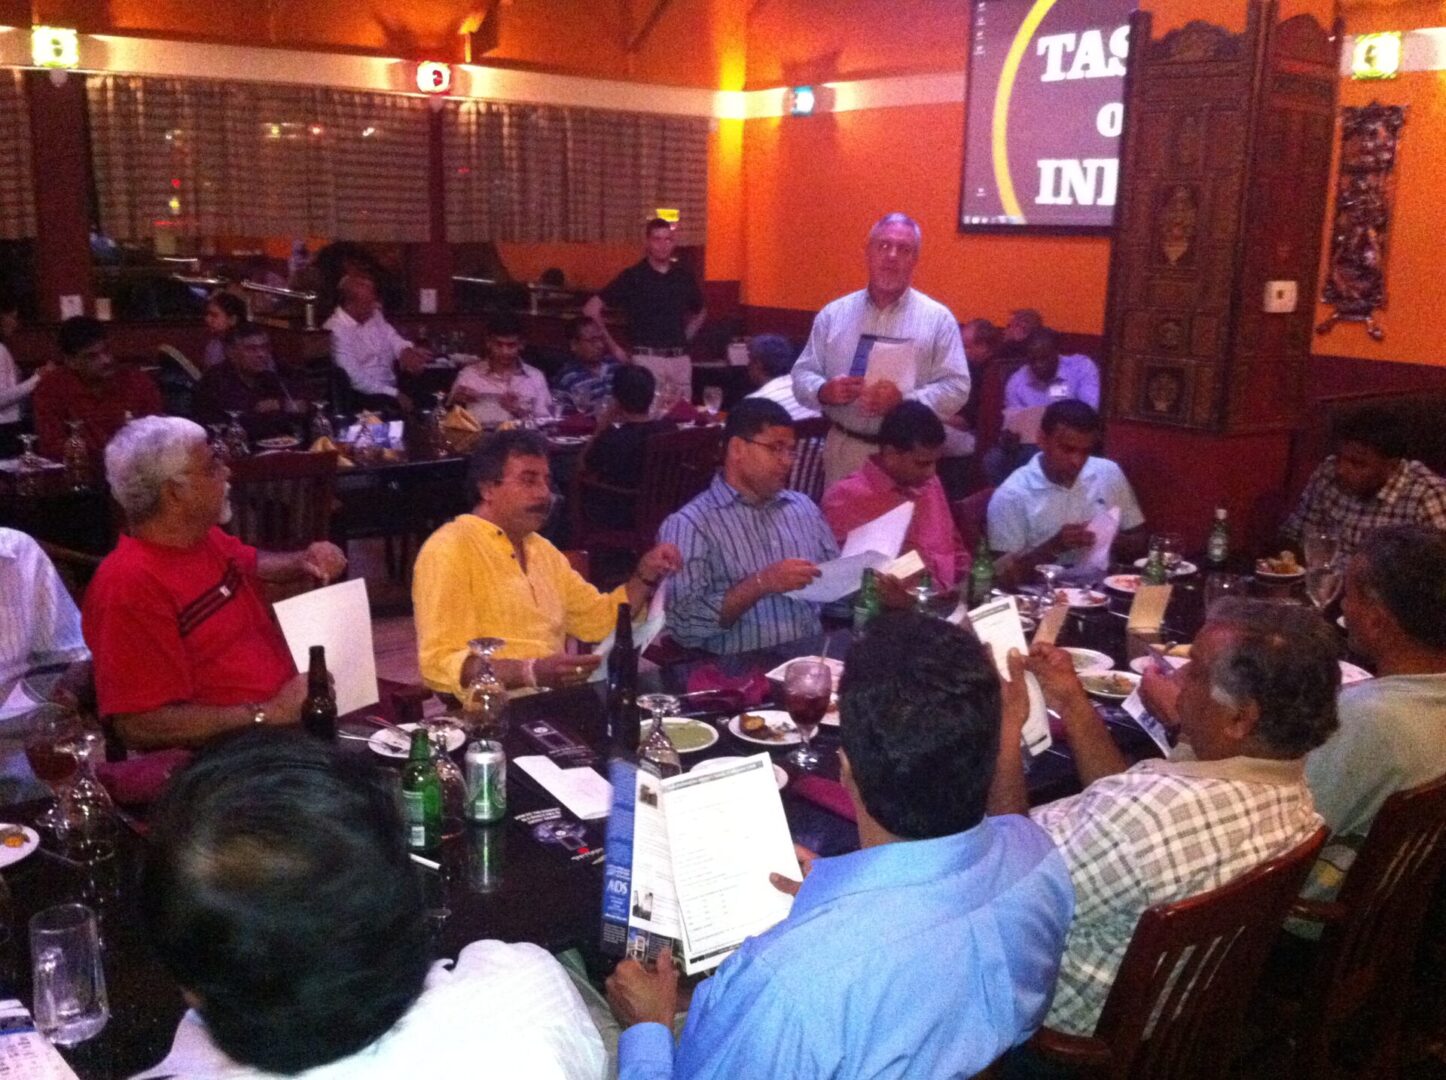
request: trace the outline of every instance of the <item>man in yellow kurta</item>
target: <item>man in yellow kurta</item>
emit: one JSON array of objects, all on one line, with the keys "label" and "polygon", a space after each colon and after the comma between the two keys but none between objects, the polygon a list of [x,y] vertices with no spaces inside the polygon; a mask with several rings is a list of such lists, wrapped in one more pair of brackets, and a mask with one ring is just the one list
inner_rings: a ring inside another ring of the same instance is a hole
[{"label": "man in yellow kurta", "polygon": [[680,555],[670,543],[656,546],[642,557],[631,579],[608,594],[602,594],[572,568],[564,555],[537,532],[553,508],[546,440],[534,431],[516,430],[497,433],[479,445],[469,464],[467,484],[479,499],[473,510],[440,527],[423,545],[414,568],[413,596],[421,675],[428,686],[437,691],[460,694],[470,639],[489,636],[505,641],[492,666],[506,686],[561,686],[581,684],[599,663],[599,657],[564,653],[567,636],[595,643],[615,628],[619,603],[628,602],[640,617],[661,580],[680,566]]}]

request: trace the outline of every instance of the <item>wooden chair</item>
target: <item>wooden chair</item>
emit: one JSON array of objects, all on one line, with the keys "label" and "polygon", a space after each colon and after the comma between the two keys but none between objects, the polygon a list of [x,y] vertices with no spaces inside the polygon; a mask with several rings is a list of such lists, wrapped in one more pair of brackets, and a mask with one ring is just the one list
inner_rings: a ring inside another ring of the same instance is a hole
[{"label": "wooden chair", "polygon": [[67,591],[78,607],[83,607],[85,591],[103,559],[101,555],[78,551],[39,539],[39,546],[50,559]]},{"label": "wooden chair", "polygon": [[1322,846],[1328,831],[1323,827],[1296,848],[1203,895],[1147,909],[1140,918],[1092,1036],[1076,1036],[1043,1028],[1029,1044],[1046,1059],[1079,1069],[1083,1075],[1121,1080],[1198,1080],[1233,1077],[1233,1058],[1245,1009],[1289,907]]},{"label": "wooden chair", "polygon": [[268,550],[301,550],[311,543],[328,538],[335,501],[337,453],[282,452],[243,458],[230,463],[233,516],[229,530],[245,543]]},{"label": "wooden chair", "polygon": [[823,416],[794,422],[794,426],[797,442],[797,453],[785,487],[808,495],[815,502],[821,502],[824,491],[823,447],[831,422]]},{"label": "wooden chair", "polygon": [[[618,550],[641,554],[654,544],[658,528],[665,518],[707,488],[719,464],[722,438],[720,427],[693,427],[655,434],[647,440],[637,488],[621,488],[605,483],[588,473],[581,463],[575,472],[569,495],[571,518],[570,542],[584,548]],[[633,501],[632,527],[621,529],[603,527],[589,522],[584,510],[584,492],[589,490]]]},{"label": "wooden chair", "polygon": [[987,521],[987,509],[995,488],[987,487],[951,503],[951,512],[960,535],[963,550],[970,552],[975,551],[981,538],[986,535]]},{"label": "wooden chair", "polygon": [[[1296,970],[1289,985],[1277,989],[1276,1005],[1287,999],[1298,1013],[1293,1076],[1397,1076],[1402,1018],[1410,993],[1415,954],[1428,908],[1446,865],[1446,781],[1446,777],[1390,796],[1378,812],[1334,903],[1299,900],[1290,914],[1324,924],[1314,963],[1306,978]],[[1339,1062],[1337,1039],[1353,1033],[1360,1036],[1354,1047],[1364,1052],[1366,1060]]]}]

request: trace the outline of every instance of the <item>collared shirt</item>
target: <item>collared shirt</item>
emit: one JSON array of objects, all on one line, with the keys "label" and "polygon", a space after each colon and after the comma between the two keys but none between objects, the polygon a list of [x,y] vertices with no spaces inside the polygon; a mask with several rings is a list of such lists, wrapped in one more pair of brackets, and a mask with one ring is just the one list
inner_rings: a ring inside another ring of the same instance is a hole
[{"label": "collared shirt", "polygon": [[331,333],[331,350],[334,363],[345,372],[354,390],[363,394],[397,395],[396,363],[401,353],[412,346],[386,320],[378,307],[364,323],[359,323],[339,306],[326,321],[323,327]]},{"label": "collared shirt", "polygon": [[[537,945],[486,940],[464,946],[455,961],[437,960],[427,975],[423,991],[393,1027],[373,1043],[350,1056],[299,1074],[309,1080],[395,1080],[399,1077],[436,1078],[476,1074],[532,1080],[600,1080],[607,1075],[607,1056],[598,1032],[574,984],[557,960]],[[133,1079],[184,1077],[188,1080],[255,1080],[275,1076],[231,1061],[214,1043],[199,1016],[192,1010],[183,1017],[169,1056],[158,1065]]]},{"label": "collared shirt", "polygon": [[1049,384],[1042,386],[1036,382],[1027,364],[1020,367],[1009,377],[1004,390],[1004,408],[1028,408],[1048,405],[1061,400],[1079,400],[1098,410],[1100,398],[1100,384],[1098,368],[1090,358],[1082,354],[1060,355],[1056,374]]},{"label": "collared shirt", "polygon": [[571,567],[564,555],[539,534],[529,534],[524,542],[526,569],[519,563],[514,546],[501,528],[473,514],[463,514],[438,529],[424,544],[415,563],[412,589],[421,675],[428,686],[442,692],[459,693],[461,667],[468,654],[469,639],[494,636],[506,642],[495,656],[516,659],[541,658],[561,652],[568,635],[587,642],[599,642],[615,628],[618,606],[628,599],[623,585],[607,595],[599,592]]},{"label": "collared shirt", "polygon": [[18,423],[20,419],[20,412],[18,404],[33,392],[39,381],[38,373],[25,380],[20,380],[16,363],[8,347],[0,342],[0,424],[9,424]]},{"label": "collared shirt", "polygon": [[945,306],[910,287],[892,306],[877,308],[865,288],[830,302],[815,317],[810,336],[790,375],[797,402],[808,408],[820,408],[823,414],[850,431],[876,435],[883,417],[866,413],[858,402],[845,406],[820,406],[818,391],[829,379],[850,374],[863,335],[912,341],[917,368],[914,387],[902,395],[905,399],[921,401],[942,418],[958,413],[969,397],[970,377],[957,320]]},{"label": "collared shirt", "polygon": [[[1088,524],[1100,511],[1119,506],[1121,532],[1140,526],[1144,518],[1130,484],[1117,464],[1101,457],[1089,457],[1072,487],[1065,488],[1049,480],[1043,471],[1040,454],[1016,470],[994,491],[987,510],[987,529],[990,548],[997,553],[1025,552],[1047,541],[1068,524]],[[1070,567],[1088,555],[1088,548],[1062,553],[1058,562]]]},{"label": "collared shirt", "polygon": [[104,384],[98,387],[85,382],[71,370],[62,366],[44,375],[35,389],[32,401],[39,453],[59,461],[69,432],[68,421],[80,420],[86,443],[97,456],[122,425],[127,411],[135,417],[163,413],[163,403],[157,386],[149,376],[133,366],[121,364]]},{"label": "collared shirt", "polygon": [[557,375],[555,382],[558,391],[566,395],[580,412],[597,413],[602,409],[611,394],[613,377],[620,365],[613,359],[605,357],[596,368],[586,366],[576,359],[569,360]]},{"label": "collared shirt", "polygon": [[646,257],[622,271],[598,294],[608,307],[622,310],[627,314],[629,339],[634,347],[663,348],[682,348],[687,345],[686,328],[689,317],[704,308],[704,298],[694,275],[682,266],[673,263],[667,271],[656,271]]},{"label": "collared shirt", "polygon": [[533,419],[545,419],[551,416],[551,394],[545,378],[538,369],[521,362],[514,368],[502,375],[494,373],[489,363],[484,360],[467,366],[457,375],[452,388],[452,393],[465,388],[483,396],[465,406],[481,426],[491,427],[517,418],[502,405],[501,398],[508,393],[517,395],[520,407]]},{"label": "collared shirt", "polygon": [[1207,762],[1195,761],[1187,748],[1178,748],[1170,761],[1146,760],[1121,773],[1095,781],[1081,794],[1034,809],[1030,816],[1051,835],[1063,856],[1074,886],[1076,908],[1047,1025],[1074,1034],[1091,1035],[1142,912],[1153,905],[1181,900],[1217,888],[1305,841],[1322,824],[1305,783],[1302,760],[1282,761],[1240,757]]},{"label": "collared shirt", "polygon": [[90,657],[82,635],[80,613],[49,558],[32,537],[12,529],[0,528],[0,701],[6,698],[17,681],[36,668],[84,660]]},{"label": "collared shirt", "polygon": [[806,407],[799,403],[794,393],[792,375],[788,374],[771,379],[746,397],[759,398],[773,401],[783,406],[793,421],[816,418],[822,415],[818,410]]},{"label": "collared shirt", "polygon": [[1446,775],[1446,673],[1387,676],[1354,684],[1341,690],[1338,700],[1339,727],[1333,736],[1305,758],[1306,777],[1318,810],[1333,833],[1317,863],[1302,893],[1314,899],[1332,900],[1382,804],[1391,795]]},{"label": "collared shirt", "polygon": [[[292,432],[297,425],[296,415],[286,412],[285,407],[293,400],[275,370],[267,370],[245,378],[232,363],[223,360],[221,364],[206,369],[196,387],[192,403],[192,411],[195,421],[204,424],[226,423],[230,412],[241,412],[244,426],[253,439]],[[258,405],[268,401],[276,403],[277,408],[268,412],[258,411]]]},{"label": "collared shirt", "polygon": [[958,579],[962,544],[940,480],[935,474],[918,490],[902,488],[892,480],[879,464],[875,455],[860,470],[828,489],[822,501],[822,510],[838,542],[842,545],[850,531],[910,500],[914,505],[913,516],[904,539],[903,551],[918,551],[935,583],[945,589],[952,588]]},{"label": "collared shirt", "polygon": [[667,630],[680,644],[722,654],[733,654],[773,646],[820,632],[818,605],[777,594],[763,597],[726,630],[719,623],[725,593],[752,575],[783,559],[804,559],[819,563],[835,558],[839,549],[818,507],[805,495],[785,489],[762,504],[752,505],[718,473],[709,488],[663,522],[657,539],[675,544],[682,555],[683,567],[670,582],[666,604]]},{"label": "collared shirt", "polygon": [[1336,481],[1336,456],[1331,454],[1312,474],[1297,506],[1282,528],[1282,536],[1297,542],[1305,532],[1322,531],[1338,536],[1341,555],[1353,553],[1371,531],[1388,525],[1419,524],[1446,532],[1446,480],[1416,460],[1402,461],[1396,472],[1375,495],[1362,498],[1346,491]]},{"label": "collared shirt", "polygon": [[656,1022],[625,1030],[619,1044],[620,1080],[779,1078],[947,1078],[973,1076],[1036,1029],[1047,1005],[1072,907],[1071,887],[1060,859],[1043,834],[1022,817],[995,817],[961,833],[933,839],[889,843],[833,858],[816,860],[785,921],[745,943],[696,989],[674,1061],[671,1033]]}]

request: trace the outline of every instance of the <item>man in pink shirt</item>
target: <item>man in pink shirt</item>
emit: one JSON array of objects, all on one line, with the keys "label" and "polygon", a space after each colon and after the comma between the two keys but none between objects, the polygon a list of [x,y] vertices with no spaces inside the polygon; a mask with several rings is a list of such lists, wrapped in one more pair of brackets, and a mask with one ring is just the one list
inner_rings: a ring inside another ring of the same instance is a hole
[{"label": "man in pink shirt", "polygon": [[856,471],[827,490],[821,503],[824,515],[840,544],[850,531],[908,501],[915,503],[913,517],[904,541],[903,552],[917,551],[938,588],[951,589],[968,571],[969,554],[964,550],[936,469],[945,444],[945,427],[930,408],[916,401],[904,401],[887,413],[877,434],[878,450]]}]

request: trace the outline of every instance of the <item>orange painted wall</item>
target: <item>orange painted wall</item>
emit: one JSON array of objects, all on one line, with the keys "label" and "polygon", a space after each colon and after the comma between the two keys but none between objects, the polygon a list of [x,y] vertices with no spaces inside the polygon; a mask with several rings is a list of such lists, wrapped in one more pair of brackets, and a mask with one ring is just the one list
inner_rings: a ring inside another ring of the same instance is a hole
[{"label": "orange painted wall", "polygon": [[[1327,334],[1315,337],[1314,353],[1441,366],[1446,366],[1446,318],[1442,311],[1441,238],[1446,229],[1446,213],[1442,204],[1442,185],[1446,175],[1446,71],[1404,73],[1393,81],[1365,82],[1346,80],[1341,87],[1341,105],[1363,105],[1375,101],[1409,107],[1398,153],[1392,226],[1386,260],[1387,306],[1376,317],[1386,336],[1381,342],[1372,341],[1361,324],[1339,324]],[[1347,12],[1347,32],[1360,33],[1446,25],[1446,6],[1437,1],[1377,6]],[[1318,304],[1318,322],[1331,310]],[[1329,222],[1326,224],[1326,255],[1329,249]]]}]

